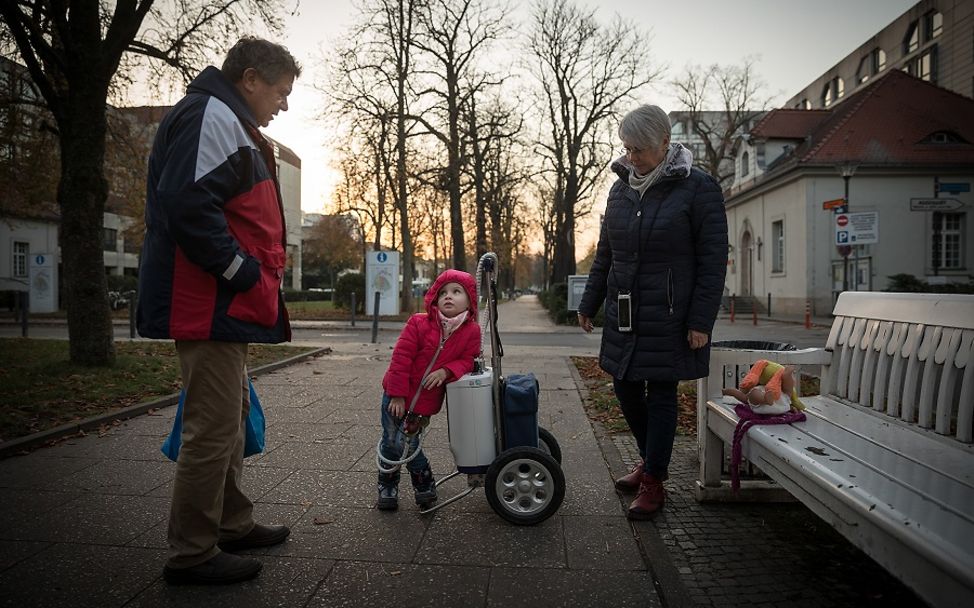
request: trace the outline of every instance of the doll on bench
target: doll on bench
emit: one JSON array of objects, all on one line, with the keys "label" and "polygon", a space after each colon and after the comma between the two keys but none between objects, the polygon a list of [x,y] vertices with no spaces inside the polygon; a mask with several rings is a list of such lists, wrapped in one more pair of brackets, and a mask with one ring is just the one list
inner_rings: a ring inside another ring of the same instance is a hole
[{"label": "doll on bench", "polygon": [[724,401],[733,404],[740,403],[748,405],[754,413],[764,415],[781,415],[791,410],[800,411],[805,409],[798,396],[794,367],[783,365],[762,359],[756,362],[741,381],[739,388],[723,388],[722,395],[733,398],[734,402]]}]

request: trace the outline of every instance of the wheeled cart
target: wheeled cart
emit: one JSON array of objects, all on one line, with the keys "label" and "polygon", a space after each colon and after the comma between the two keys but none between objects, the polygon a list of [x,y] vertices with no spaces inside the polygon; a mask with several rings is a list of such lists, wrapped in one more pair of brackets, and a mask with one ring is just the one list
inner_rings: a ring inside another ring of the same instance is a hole
[{"label": "wheeled cart", "polygon": [[485,302],[482,313],[482,330],[490,337],[491,365],[486,367],[482,351],[474,371],[447,385],[447,411],[450,448],[457,466],[457,470],[437,481],[437,486],[461,474],[468,475],[468,489],[421,512],[430,513],[465,497],[479,487],[484,487],[489,505],[499,516],[514,524],[533,525],[543,521],[559,510],[565,494],[565,477],[560,465],[562,452],[554,436],[538,424],[539,385],[533,374],[501,376],[502,349],[497,328],[496,274],[497,256],[488,252],[479,260],[476,279],[481,301]]}]

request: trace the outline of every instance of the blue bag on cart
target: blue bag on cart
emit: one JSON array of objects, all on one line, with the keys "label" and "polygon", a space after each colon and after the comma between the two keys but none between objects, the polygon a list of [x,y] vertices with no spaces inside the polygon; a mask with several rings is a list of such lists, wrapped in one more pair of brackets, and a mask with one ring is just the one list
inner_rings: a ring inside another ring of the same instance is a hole
[{"label": "blue bag on cart", "polygon": [[[245,457],[260,453],[265,449],[265,428],[266,423],[264,414],[253,384],[248,379],[250,395],[250,407],[246,427],[244,453]],[[185,391],[181,391],[172,430],[161,447],[161,451],[166,457],[175,462],[178,457],[179,450],[181,445],[182,417],[185,398]]]},{"label": "blue bag on cart", "polygon": [[513,447],[539,447],[538,420],[538,409],[540,390],[539,384],[533,373],[509,375],[504,379],[502,423],[504,443],[504,451]]}]

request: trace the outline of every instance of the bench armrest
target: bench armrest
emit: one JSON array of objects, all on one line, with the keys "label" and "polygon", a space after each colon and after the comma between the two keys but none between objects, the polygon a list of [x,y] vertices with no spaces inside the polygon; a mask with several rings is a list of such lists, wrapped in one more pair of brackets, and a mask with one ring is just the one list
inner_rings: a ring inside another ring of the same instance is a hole
[{"label": "bench armrest", "polygon": [[778,363],[792,365],[825,365],[830,363],[832,351],[822,348],[809,348],[792,351],[755,350],[734,348],[712,347],[711,352],[710,366],[734,364],[739,365],[753,365],[757,360],[766,359]]}]

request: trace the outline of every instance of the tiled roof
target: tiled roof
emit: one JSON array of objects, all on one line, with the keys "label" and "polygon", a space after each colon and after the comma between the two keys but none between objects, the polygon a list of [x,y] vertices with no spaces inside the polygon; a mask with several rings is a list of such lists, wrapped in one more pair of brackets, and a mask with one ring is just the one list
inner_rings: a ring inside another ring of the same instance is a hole
[{"label": "tiled roof", "polygon": [[[887,74],[830,110],[776,110],[755,127],[755,131],[764,128],[762,138],[777,138],[806,139],[796,149],[791,158],[801,164],[833,164],[849,162],[871,165],[974,165],[974,100],[913,77],[900,70],[890,70]],[[937,144],[924,141],[936,132],[946,132],[958,136],[967,143]],[[803,123],[806,129],[804,136],[795,134]],[[779,119],[772,114],[782,114]]]},{"label": "tiled roof", "polygon": [[830,115],[830,110],[775,109],[767,113],[750,132],[751,136],[757,139],[803,139],[817,126]]}]

